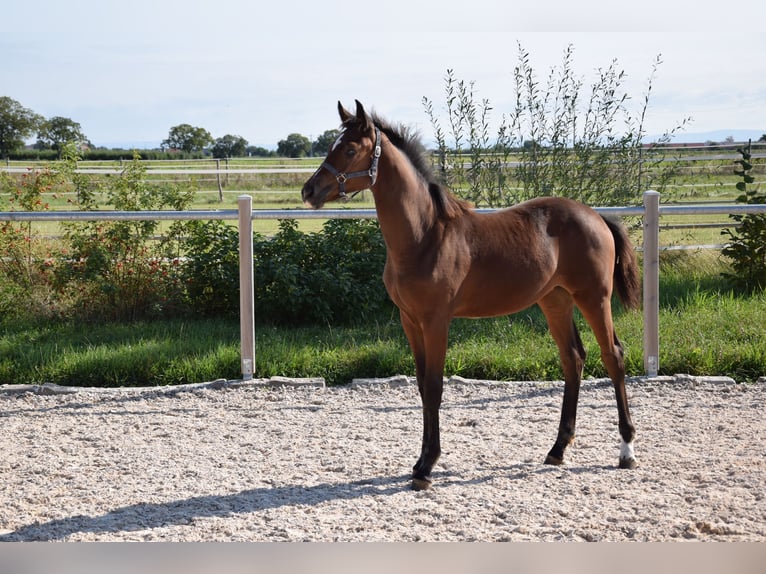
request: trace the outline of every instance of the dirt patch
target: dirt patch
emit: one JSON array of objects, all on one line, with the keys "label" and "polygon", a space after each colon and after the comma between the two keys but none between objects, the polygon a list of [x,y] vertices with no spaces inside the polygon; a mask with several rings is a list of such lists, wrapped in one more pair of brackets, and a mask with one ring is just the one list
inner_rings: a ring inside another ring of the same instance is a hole
[{"label": "dirt patch", "polygon": [[563,385],[555,382],[484,384],[454,380],[446,386],[442,414],[443,455],[434,472],[434,488],[421,493],[410,490],[409,472],[419,450],[421,419],[418,392],[412,383],[357,385],[345,388],[279,386],[203,387],[177,392],[166,390],[58,393],[21,392],[0,394],[0,477],[0,540],[334,541],[687,540],[766,541],[766,420],[766,380],[755,384],[678,377],[665,380],[636,380],[627,384],[637,433],[636,450],[639,467],[632,471],[617,470],[619,440],[614,394],[608,380],[584,381],[578,415],[578,435],[562,468],[541,464],[556,435]]}]

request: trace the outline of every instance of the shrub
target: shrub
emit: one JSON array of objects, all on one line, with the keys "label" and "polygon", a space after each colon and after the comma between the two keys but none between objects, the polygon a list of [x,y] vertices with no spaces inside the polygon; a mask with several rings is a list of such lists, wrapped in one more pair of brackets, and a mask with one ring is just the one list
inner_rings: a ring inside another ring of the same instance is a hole
[{"label": "shrub", "polygon": [[[627,105],[630,99],[624,88],[625,74],[614,61],[599,73],[587,96],[582,95],[583,82],[573,72],[573,49],[570,45],[565,52],[562,64],[547,74],[547,83],[541,83],[531,64],[528,53],[519,45],[519,63],[515,70],[514,108],[504,115],[494,139],[490,136],[491,105],[487,98],[477,102],[473,83],[457,79],[451,69],[446,72],[445,89],[448,131],[442,129],[442,122],[428,97],[422,100],[435,133],[440,166],[447,182],[459,194],[478,205],[502,207],[541,195],[562,195],[591,204],[608,205],[639,202],[642,191],[650,188],[661,190],[673,174],[662,154],[646,154],[643,141],[645,134],[644,122],[655,72],[660,63],[659,56],[655,61],[641,108],[636,112]],[[667,143],[675,132],[683,128],[687,119],[661,136],[657,144]],[[517,159],[515,171],[508,166]]]},{"label": "shrub", "polygon": [[301,233],[294,220],[282,220],[277,235],[269,239],[260,237],[255,241],[256,316],[259,322],[278,324],[346,323],[364,320],[390,309],[390,303],[381,280],[385,257],[385,246],[376,220],[329,220],[320,233]]},{"label": "shrub", "polygon": [[[0,224],[0,307],[4,318],[33,311],[34,318],[47,319],[52,317],[126,321],[185,315],[237,317],[239,306],[238,232],[235,227],[216,221],[179,222],[165,227],[158,221],[123,221],[65,222],[64,238],[53,247],[32,234],[31,224],[7,222]],[[329,220],[320,233],[300,233],[294,220],[281,221],[279,232],[271,239],[256,234],[254,245],[256,292],[256,315],[259,323],[286,324],[351,323],[367,320],[392,309],[381,280],[385,257],[385,246],[376,221]],[[47,168],[28,172],[18,181],[2,173],[0,183],[9,198],[9,208],[30,211],[48,209],[43,196],[51,190],[73,192],[72,208],[84,211],[99,210],[98,197],[105,197],[106,205],[120,211],[186,209],[192,200],[193,189],[175,185],[149,186],[138,154],[103,191],[75,172],[78,156],[74,147],[65,147],[61,159]]]},{"label": "shrub", "polygon": [[239,309],[239,241],[237,229],[220,221],[193,221],[187,227],[187,236],[184,242],[186,257],[182,270],[183,280],[190,309],[197,315],[206,316],[227,316],[236,317]]},{"label": "shrub", "polygon": [[[61,303],[55,296],[51,285],[53,277],[52,260],[57,248],[51,242],[42,240],[34,234],[31,222],[2,221],[0,225],[0,317],[10,319],[28,316],[31,310],[45,319],[57,316],[61,311]],[[4,172],[0,174],[0,197],[7,197],[7,205],[0,204],[0,210],[17,211],[46,211],[48,206],[44,195],[60,183],[58,172],[47,168],[36,170],[29,170],[17,180]]]},{"label": "shrub", "polygon": [[[254,236],[255,311],[258,323],[279,325],[348,324],[368,320],[392,309],[381,280],[385,257],[385,246],[376,220],[328,220],[320,233],[306,233],[299,231],[296,220],[282,220],[274,237]],[[187,255],[182,271],[189,307],[197,315],[238,317],[239,309],[239,278],[238,229],[220,222],[195,222],[189,227],[184,249]]]},{"label": "shrub", "polygon": [[[720,233],[730,238],[730,243],[722,250],[722,254],[730,260],[734,272],[722,274],[737,288],[747,291],[766,289],[766,214],[749,214],[747,215],[733,215],[729,217],[740,225],[736,228],[726,228]],[[737,183],[737,188],[741,193],[736,202],[748,204],[766,204],[766,195],[760,192],[759,186],[747,187],[755,181],[750,173],[752,166],[751,141],[746,147],[738,148],[741,158],[735,162],[741,168],[734,173],[743,179]]]},{"label": "shrub", "polygon": [[[182,311],[183,289],[179,268],[179,260],[181,241],[186,225],[181,223],[164,230],[162,241],[154,241],[160,225],[159,221],[118,221],[74,223],[65,224],[65,248],[56,264],[56,285],[61,293],[73,299],[73,313],[83,318],[93,317],[120,320],[133,320],[162,315],[171,315]],[[189,186],[167,185],[161,188],[151,187],[146,183],[144,168],[137,154],[105,192],[108,204],[121,211],[157,210],[166,208],[185,209],[192,201],[193,191]],[[77,185],[79,180],[73,178],[77,194],[77,207],[82,210],[94,210],[99,208],[91,190]]]}]

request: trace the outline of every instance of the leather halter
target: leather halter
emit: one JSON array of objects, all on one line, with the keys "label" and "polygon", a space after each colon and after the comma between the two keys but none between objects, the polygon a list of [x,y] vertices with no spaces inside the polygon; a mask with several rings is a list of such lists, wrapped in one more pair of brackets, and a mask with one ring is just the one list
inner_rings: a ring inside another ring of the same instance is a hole
[{"label": "leather halter", "polygon": [[[340,172],[326,161],[322,163],[319,169],[325,168],[334,176],[339,185],[339,198],[346,200],[350,199],[345,192],[345,182],[350,179],[361,177],[368,177],[371,179],[370,188],[376,183],[379,159],[382,152],[381,143],[380,130],[376,125],[375,130],[375,140],[370,169],[350,173]],[[352,198],[362,190],[360,190],[352,193],[351,198]]]}]

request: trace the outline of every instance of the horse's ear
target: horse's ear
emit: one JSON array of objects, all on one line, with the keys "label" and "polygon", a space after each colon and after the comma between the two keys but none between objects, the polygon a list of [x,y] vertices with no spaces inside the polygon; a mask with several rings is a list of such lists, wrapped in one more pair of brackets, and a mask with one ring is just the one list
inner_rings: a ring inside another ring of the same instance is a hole
[{"label": "horse's ear", "polygon": [[344,107],[340,101],[338,101],[338,110],[340,118],[342,123],[344,123],[350,119],[352,117],[353,117],[351,113],[347,110]]},{"label": "horse's ear", "polygon": [[360,100],[355,100],[356,106],[356,114],[357,120],[361,122],[364,129],[369,129],[371,126],[370,118],[366,113],[363,106],[359,101]]}]

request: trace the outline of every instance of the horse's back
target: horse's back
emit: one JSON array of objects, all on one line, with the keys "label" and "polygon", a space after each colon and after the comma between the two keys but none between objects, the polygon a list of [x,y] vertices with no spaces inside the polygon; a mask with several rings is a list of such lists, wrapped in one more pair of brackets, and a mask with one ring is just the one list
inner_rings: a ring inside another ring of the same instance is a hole
[{"label": "horse's back", "polygon": [[[536,252],[538,257],[545,257],[551,250],[567,252],[581,250],[613,251],[614,247],[610,232],[602,217],[589,206],[567,198],[557,197],[542,197],[532,199],[503,210],[484,214],[474,214],[474,234],[478,242],[488,242],[488,248],[503,250],[511,246],[521,251]],[[491,245],[494,240],[498,245]],[[534,262],[541,263],[542,259]]]}]

